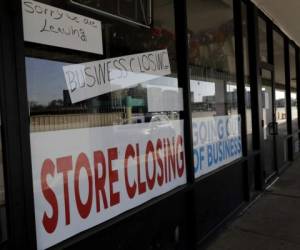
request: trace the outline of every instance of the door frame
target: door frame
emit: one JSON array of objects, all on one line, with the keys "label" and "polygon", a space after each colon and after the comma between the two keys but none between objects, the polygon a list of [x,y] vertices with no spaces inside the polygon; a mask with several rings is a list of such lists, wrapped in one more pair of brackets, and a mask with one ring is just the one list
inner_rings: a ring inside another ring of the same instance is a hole
[{"label": "door frame", "polygon": [[1,31],[0,48],[0,105],[2,124],[1,130],[2,136],[4,173],[5,183],[5,196],[7,215],[7,225],[8,239],[3,249],[23,249],[25,244],[27,249],[36,249],[36,238],[34,208],[33,187],[31,165],[29,122],[29,112],[28,108],[24,58],[24,51],[21,8],[21,1],[17,0],[10,1],[0,1],[0,27]]},{"label": "door frame", "polygon": [[[276,120],[276,116],[275,95],[275,78],[274,65],[270,64],[271,63],[260,62],[260,71],[261,81],[262,79],[262,72],[263,70],[267,71],[271,73],[271,89],[272,93],[271,97],[272,101],[272,108],[271,106],[272,118],[271,123],[268,124],[267,127],[271,124],[274,131],[271,135],[273,143],[272,147],[273,157],[274,166],[273,171],[269,176],[266,175],[266,171],[265,170],[266,164],[263,164],[264,168],[263,167],[264,174],[264,178],[265,184],[267,184],[271,182],[278,173],[278,164],[276,155],[277,149],[277,143],[278,125]],[[262,121],[262,133],[264,133],[264,126],[267,124],[263,124],[263,118]],[[262,151],[265,152],[264,143],[263,143],[262,147]],[[261,113],[263,109],[263,107],[262,102],[260,107]],[[262,96],[262,88],[260,88],[260,93]],[[261,83],[261,87],[263,86]]]}]

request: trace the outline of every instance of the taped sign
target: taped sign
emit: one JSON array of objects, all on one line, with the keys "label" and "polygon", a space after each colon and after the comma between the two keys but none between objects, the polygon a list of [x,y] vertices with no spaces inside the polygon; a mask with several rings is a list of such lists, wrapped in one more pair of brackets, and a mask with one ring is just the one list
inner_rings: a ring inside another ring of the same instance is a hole
[{"label": "taped sign", "polygon": [[150,52],[130,55],[128,56],[118,57],[81,64],[69,65],[63,67],[64,74],[70,95],[72,103],[74,103],[107,93],[118,90],[135,86],[135,85],[163,76],[171,74],[170,64],[167,49]]},{"label": "taped sign", "polygon": [[241,128],[241,117],[238,115],[230,115],[226,116],[221,116],[197,118],[193,119],[192,123],[193,131],[193,145],[194,167],[195,178],[197,178],[221,167],[241,157],[242,157]]},{"label": "taped sign", "polygon": [[98,54],[103,54],[102,33],[101,22],[97,20],[58,8],[35,1],[29,0],[22,0],[22,8],[24,32],[24,40],[30,42],[31,42],[71,49]]},{"label": "taped sign", "polygon": [[186,178],[184,144],[183,121],[156,122],[106,127],[77,129],[35,133],[31,134],[32,169],[33,179],[37,246],[38,250],[45,249],[94,226],[104,222],[155,197],[163,194],[177,187],[186,183]]}]

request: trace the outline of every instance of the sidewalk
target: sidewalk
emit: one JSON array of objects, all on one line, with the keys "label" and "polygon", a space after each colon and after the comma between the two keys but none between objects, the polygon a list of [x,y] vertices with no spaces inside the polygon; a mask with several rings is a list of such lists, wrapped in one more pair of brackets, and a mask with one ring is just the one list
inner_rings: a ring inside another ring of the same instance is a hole
[{"label": "sidewalk", "polygon": [[208,245],[207,250],[296,250],[300,249],[300,160],[298,160],[285,172],[275,184],[271,187],[247,210],[236,219],[233,223],[229,224],[225,230],[219,234],[219,236]]}]

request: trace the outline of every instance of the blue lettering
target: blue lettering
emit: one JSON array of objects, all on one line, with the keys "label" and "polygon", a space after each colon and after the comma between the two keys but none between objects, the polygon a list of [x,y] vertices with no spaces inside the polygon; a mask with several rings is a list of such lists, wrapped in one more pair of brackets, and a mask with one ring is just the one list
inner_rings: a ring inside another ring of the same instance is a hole
[{"label": "blue lettering", "polygon": [[223,161],[223,156],[224,158],[223,154],[224,144],[223,142],[220,142],[218,146],[219,154],[219,160],[220,162]]},{"label": "blue lettering", "polygon": [[212,145],[210,144],[208,145],[207,146],[207,155],[208,163],[208,167],[211,167],[213,163],[213,157],[212,153],[213,155],[212,149]]},{"label": "blue lettering", "polygon": [[223,121],[224,120],[220,119],[218,121],[218,134],[219,140],[223,140],[224,136],[224,126]]},{"label": "blue lettering", "polygon": [[200,161],[199,157],[200,158],[198,154],[198,150],[194,149],[193,151],[194,159],[194,173],[198,173],[196,172],[200,171],[201,167],[200,166]]},{"label": "blue lettering", "polygon": [[203,164],[202,164],[204,160],[204,147],[200,147],[199,150],[199,154],[200,158],[199,156],[200,160],[200,169],[202,169]]},{"label": "blue lettering", "polygon": [[217,149],[218,143],[217,143],[213,145],[213,155],[214,163],[217,164],[218,162],[218,147]]}]

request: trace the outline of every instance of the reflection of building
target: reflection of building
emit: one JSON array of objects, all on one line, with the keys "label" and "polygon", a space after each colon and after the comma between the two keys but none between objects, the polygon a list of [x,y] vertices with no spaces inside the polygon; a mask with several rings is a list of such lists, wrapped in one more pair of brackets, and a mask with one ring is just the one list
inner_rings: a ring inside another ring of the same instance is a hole
[{"label": "reflection of building", "polygon": [[63,100],[64,106],[70,106],[72,104],[71,99],[69,94],[69,90],[63,90]]}]

